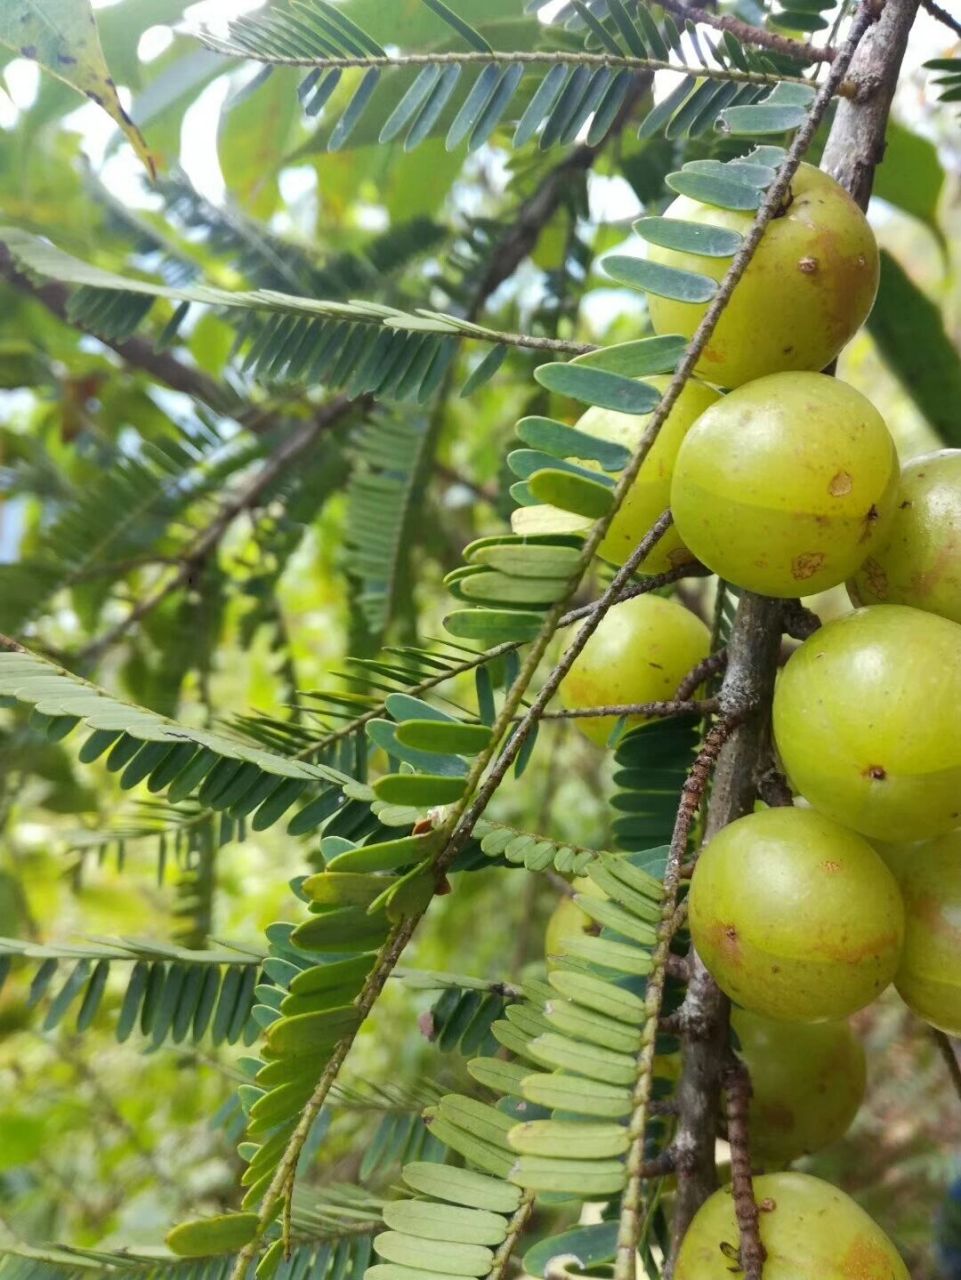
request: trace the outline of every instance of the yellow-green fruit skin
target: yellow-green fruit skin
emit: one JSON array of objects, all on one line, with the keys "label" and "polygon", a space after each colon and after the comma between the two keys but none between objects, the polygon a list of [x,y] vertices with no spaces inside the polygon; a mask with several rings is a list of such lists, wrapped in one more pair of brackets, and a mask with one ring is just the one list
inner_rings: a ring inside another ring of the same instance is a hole
[{"label": "yellow-green fruit skin", "polygon": [[[786,1172],[762,1175],[754,1180],[754,1196],[761,1206],[760,1235],[768,1256],[763,1269],[764,1280],[910,1280],[908,1270],[888,1236],[850,1197],[824,1181],[802,1173]],[[724,1188],[710,1197],[697,1212],[681,1245],[674,1273],[675,1280],[731,1280],[739,1239],[731,1188]]]},{"label": "yellow-green fruit skin", "polygon": [[[664,422],[632,485],[599,548],[599,554],[607,561],[619,565],[629,558],[642,538],[669,505],[672,474],[677,453],[686,434],[698,417],[721,397],[716,391],[699,382],[688,381]],[[633,452],[647,429],[650,415],[631,415],[592,406],[576,423],[578,429],[593,437],[620,444]],[[672,525],[638,567],[640,572],[658,574],[691,562],[694,558],[684,545],[676,529]],[[644,380],[662,393],[670,382],[668,377],[656,376]]]},{"label": "yellow-green fruit skin", "polygon": [[749,1070],[752,1088],[749,1119],[752,1157],[756,1167],[779,1167],[803,1155],[814,1153],[841,1139],[850,1126],[864,1098],[866,1083],[866,1061],[862,1044],[845,1020],[786,1025],[739,1007],[732,1012],[731,1022],[739,1041],[739,1053]]},{"label": "yellow-green fruit skin", "polygon": [[693,877],[689,899],[689,924],[697,951],[722,990],[737,1004],[775,1020],[811,1022],[844,1017],[869,1004],[895,977],[903,938],[903,905],[896,881],[876,851],[861,837],[811,810],[782,807],[752,813],[723,828],[702,851]]},{"label": "yellow-green fruit skin", "polygon": [[[833,360],[866,319],[876,298],[879,276],[879,253],[874,235],[863,214],[851,198],[830,176],[804,163],[791,183],[791,206],[768,225],[759,246],[724,311],[696,367],[696,373],[711,384],[731,388],[771,373],[787,370],[822,370]],[[753,212],[721,209],[681,196],[666,209],[666,217],[748,233],[754,218]],[[709,304],[687,303],[650,295],[650,316],[655,333],[693,335]],[[648,255],[653,262],[722,280],[731,259],[708,257],[651,245]]]},{"label": "yellow-green fruit skin", "polygon": [[[702,620],[672,599],[645,594],[614,605],[606,614],[560,686],[561,703],[570,710],[605,705],[645,703],[673,698],[682,679],[710,652],[710,634]],[[618,719],[613,716],[575,718],[575,723],[594,743],[605,745]],[[629,726],[645,722],[643,716],[628,717]]]},{"label": "yellow-green fruit skin", "polygon": [[677,454],[671,490],[671,505],[679,536],[694,555],[720,576],[745,590],[778,597],[807,596],[846,581],[858,568],[883,536],[896,503],[899,470],[895,445],[881,415],[862,394],[841,381],[816,373],[779,373],[740,387],[706,410],[686,435]]},{"label": "yellow-green fruit skin", "polygon": [[899,882],[905,906],[905,940],[895,985],[907,1005],[924,1021],[951,1035],[961,1035],[961,831],[955,831],[928,843],[914,845],[886,846],[879,844],[879,850]]},{"label": "yellow-green fruit skin", "polygon": [[961,450],[942,450],[912,460],[902,469],[895,509],[883,540],[865,561],[847,588],[856,606],[886,603],[909,605],[961,623]]},{"label": "yellow-green fruit skin", "polygon": [[[591,917],[580,907],[572,896],[565,895],[558,903],[548,920],[544,940],[545,956],[549,967],[557,959],[565,954],[565,944],[567,939],[597,932],[597,927]],[[605,898],[605,893],[587,876],[575,879],[572,884],[573,893],[592,897]]]},{"label": "yellow-green fruit skin", "polygon": [[826,624],[796,650],[787,663],[776,686],[773,709],[774,733],[778,751],[792,786],[819,811],[873,839],[895,842],[927,839],[948,832],[961,822],[961,625],[906,606],[882,605],[861,609]]}]

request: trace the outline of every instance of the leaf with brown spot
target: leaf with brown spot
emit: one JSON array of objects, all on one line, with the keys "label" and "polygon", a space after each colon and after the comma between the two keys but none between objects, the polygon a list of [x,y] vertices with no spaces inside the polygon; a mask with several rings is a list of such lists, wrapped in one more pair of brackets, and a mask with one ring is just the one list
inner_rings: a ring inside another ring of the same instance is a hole
[{"label": "leaf with brown spot", "polygon": [[154,160],[143,137],[122,106],[105,61],[90,0],[4,0],[0,5],[0,43],[13,49],[17,54],[38,62],[43,68],[99,105],[115,120],[152,176],[156,173]]}]

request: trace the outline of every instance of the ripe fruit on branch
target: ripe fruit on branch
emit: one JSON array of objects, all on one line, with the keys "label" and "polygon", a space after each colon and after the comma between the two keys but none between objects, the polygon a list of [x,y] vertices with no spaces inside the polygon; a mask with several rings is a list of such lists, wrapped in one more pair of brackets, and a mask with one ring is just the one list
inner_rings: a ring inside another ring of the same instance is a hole
[{"label": "ripe fruit on branch", "polygon": [[[710,652],[710,637],[707,627],[694,614],[672,599],[646,594],[615,604],[606,614],[560,686],[561,701],[568,710],[605,705],[644,703],[672,698],[684,677]],[[574,722],[593,742],[604,746],[617,721],[615,716],[577,718]],[[628,726],[645,723],[644,716],[630,716]]]},{"label": "ripe fruit on branch", "polygon": [[[820,1179],[793,1171],[762,1176],[754,1180],[754,1195],[760,1207],[760,1235],[768,1256],[763,1270],[764,1280],[909,1280],[909,1273],[893,1244],[876,1223],[849,1196]],[[680,1248],[674,1274],[676,1280],[732,1280],[738,1256],[739,1237],[731,1188],[726,1187],[708,1198],[695,1216]]]},{"label": "ripe fruit on branch", "polygon": [[773,720],[776,744],[792,786],[820,811],[870,837],[891,842],[931,838],[961,825],[961,626],[937,615],[898,605],[882,605],[855,611],[822,627],[791,656],[774,691]]},{"label": "ripe fruit on branch", "polygon": [[696,557],[723,578],[746,590],[781,597],[808,595],[845,581],[878,543],[894,509],[898,480],[898,463],[894,443],[880,414],[858,390],[818,373],[780,373],[742,386],[708,409],[685,436],[677,456],[670,502],[680,536]]},{"label": "ripe fruit on branch", "polygon": [[961,831],[955,831],[925,845],[881,846],[881,854],[899,881],[905,906],[905,942],[895,984],[903,999],[920,1018],[952,1035],[961,1035]]},{"label": "ripe fruit on branch", "polygon": [[749,1070],[752,1087],[750,1110],[751,1155],[756,1166],[777,1166],[817,1151],[840,1139],[850,1126],[863,1100],[866,1084],[865,1054],[862,1044],[845,1021],[785,1025],[739,1007],[732,1012],[731,1023],[740,1043],[739,1053]]},{"label": "ripe fruit on branch", "polygon": [[[716,385],[732,388],[764,375],[785,370],[822,370],[833,360],[866,319],[873,305],[879,281],[879,256],[875,237],[862,212],[839,184],[815,167],[803,163],[791,183],[791,202],[785,211],[769,223],[759,246],[732,295],[695,369],[699,376]],[[709,304],[681,302],[653,295],[649,297],[650,317],[655,333],[693,335]],[[722,209],[681,196],[666,209],[666,217],[748,233],[755,213]],[[709,257],[651,245],[649,256],[653,262],[722,280],[731,259]]]},{"label": "ripe fruit on branch", "polygon": [[937,451],[914,459],[903,468],[894,512],[885,534],[849,585],[849,594],[856,605],[887,603],[910,605],[961,622],[961,449]]},{"label": "ripe fruit on branch", "polygon": [[738,1004],[771,1018],[787,1021],[814,1021],[843,1017],[869,1004],[895,977],[903,936],[903,908],[896,881],[874,849],[863,838],[813,811],[784,807],[754,813],[725,826],[703,850],[693,877],[689,900],[689,928],[698,953],[722,990]]},{"label": "ripe fruit on branch", "polygon": [[[678,450],[686,433],[703,411],[720,398],[717,392],[698,381],[688,381],[664,422],[632,485],[599,548],[599,554],[607,561],[619,565],[627,560],[643,537],[669,505],[672,473]],[[622,445],[633,453],[649,426],[650,415],[633,415],[593,406],[583,414],[576,424],[577,429],[595,438]],[[590,530],[591,521],[548,506],[519,507],[512,515],[512,529],[517,534],[555,531]],[[672,525],[639,566],[639,573],[658,574],[690,562],[694,559]],[[671,380],[668,376],[655,376],[643,380],[663,393]]]}]

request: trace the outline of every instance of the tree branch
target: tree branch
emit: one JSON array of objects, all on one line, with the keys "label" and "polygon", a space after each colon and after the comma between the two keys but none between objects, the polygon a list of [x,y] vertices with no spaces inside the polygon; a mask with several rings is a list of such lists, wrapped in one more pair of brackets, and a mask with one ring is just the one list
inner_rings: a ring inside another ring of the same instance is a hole
[{"label": "tree branch", "polygon": [[189,584],[217,547],[239,514],[255,507],[266,492],[292,463],[310,449],[321,434],[366,403],[365,399],[354,400],[338,397],[317,412],[311,420],[290,433],[253,476],[222,504],[214,518],[190,543],[179,557],[179,568],[161,586],[141,600],[118,622],[82,649],[76,657],[79,663],[95,660],[175,591]]},{"label": "tree branch", "polygon": [[[719,15],[679,0],[656,0],[662,9],[682,19],[728,32],[742,43],[764,48],[803,63],[832,62],[837,58],[837,50],[831,47],[819,47],[762,29],[731,15]],[[639,4],[647,0],[638,0]]]},{"label": "tree branch", "polygon": [[157,381],[202,403],[218,412],[238,419],[250,426],[244,415],[259,413],[255,406],[244,405],[220,383],[202,371],[185,364],[170,352],[158,350],[146,340],[136,337],[120,340],[112,340],[82,329],[69,316],[70,289],[57,282],[35,283],[17,268],[6,245],[0,242],[0,277],[22,294],[40,303],[71,328],[87,332],[118,355],[129,365],[147,373]]},{"label": "tree branch", "polygon": [[961,20],[956,18],[934,0],[921,0],[921,7],[931,16],[961,38]]},{"label": "tree branch", "polygon": [[723,1082],[726,1104],[728,1141],[730,1146],[733,1200],[740,1236],[738,1257],[731,1260],[738,1263],[745,1280],[761,1280],[766,1252],[760,1237],[760,1210],[754,1196],[750,1147],[749,1110],[752,1093],[750,1077],[744,1062],[734,1058],[724,1072]]}]

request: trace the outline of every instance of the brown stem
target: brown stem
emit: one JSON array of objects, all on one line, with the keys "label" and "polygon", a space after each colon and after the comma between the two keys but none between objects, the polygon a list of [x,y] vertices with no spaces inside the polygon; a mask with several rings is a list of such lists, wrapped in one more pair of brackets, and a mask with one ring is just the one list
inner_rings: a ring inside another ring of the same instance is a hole
[{"label": "brown stem", "polygon": [[[683,787],[668,854],[664,880],[664,899],[645,997],[643,1044],[638,1056],[628,1132],[629,1145],[626,1157],[626,1184],[623,1193],[614,1268],[614,1280],[633,1280],[636,1274],[636,1252],[642,1229],[640,1211],[644,1173],[644,1151],[650,1106],[658,1023],[667,977],[668,960],[675,927],[675,910],[687,848],[697,813],[707,789],[712,770],[725,743],[734,729],[734,720],[717,722],[708,732]],[[675,1142],[673,1149],[680,1178],[683,1154]]]},{"label": "brown stem", "polygon": [[731,1178],[735,1213],[740,1235],[740,1243],[738,1261],[745,1280],[761,1280],[766,1254],[760,1235],[760,1212],[754,1193],[750,1149],[749,1110],[752,1093],[750,1077],[746,1065],[734,1057],[724,1071],[723,1084],[726,1103],[727,1131],[731,1154]]},{"label": "brown stem", "polygon": [[706,715],[715,712],[718,708],[717,699],[709,698],[698,700],[676,698],[669,700],[661,700],[641,703],[605,704],[594,707],[571,709],[561,709],[542,713],[541,719],[563,719],[597,717],[645,716],[654,717],[668,717],[693,714]]},{"label": "brown stem", "polygon": [[800,600],[793,599],[783,601],[783,617],[782,621],[784,632],[791,637],[802,641],[808,638],[821,627],[821,620],[815,613],[801,604]]},{"label": "brown stem", "polygon": [[932,1028],[932,1035],[939,1050],[944,1060],[956,1092],[961,1100],[961,1067],[951,1038],[938,1029]]},{"label": "brown stem", "polygon": [[927,13],[956,34],[961,38],[961,20],[956,18],[934,0],[921,0],[921,6]]},{"label": "brown stem", "polygon": [[[719,1108],[722,1069],[727,1051],[728,1004],[692,946],[689,956],[691,977],[681,1014],[684,1036],[683,1069],[676,1093],[679,1115],[675,1145],[678,1152],[678,1187],[673,1227],[674,1253],[699,1205],[717,1187],[714,1155],[716,1119]],[[765,755],[768,709],[777,667],[781,615],[780,602],[745,593],[741,597],[729,645],[729,664],[721,689],[722,706],[729,701],[752,707],[729,738],[719,756],[706,823],[707,836],[753,809],[755,797],[755,770]]]},{"label": "brown stem", "polygon": [[[722,31],[727,31],[742,43],[767,49],[802,63],[833,62],[837,56],[837,50],[831,47],[819,47],[768,31],[730,15],[718,15],[679,0],[656,0],[660,7],[678,17]],[[639,0],[640,4],[649,0]]]},{"label": "brown stem", "polygon": [[678,688],[675,698],[682,700],[690,698],[703,682],[712,676],[721,673],[727,666],[727,651],[726,646],[717,650],[698,663],[684,678]]}]

